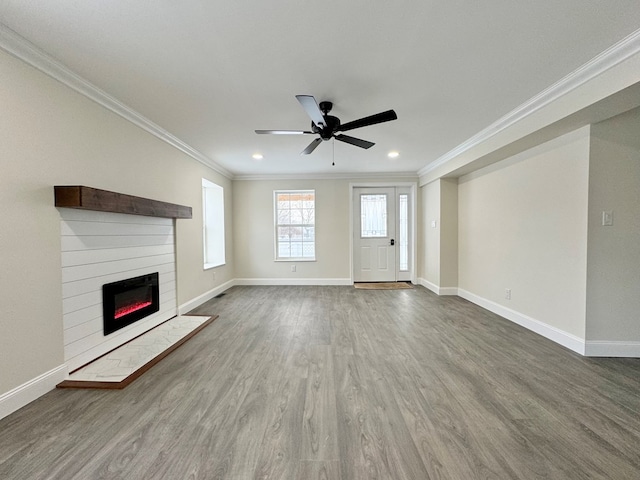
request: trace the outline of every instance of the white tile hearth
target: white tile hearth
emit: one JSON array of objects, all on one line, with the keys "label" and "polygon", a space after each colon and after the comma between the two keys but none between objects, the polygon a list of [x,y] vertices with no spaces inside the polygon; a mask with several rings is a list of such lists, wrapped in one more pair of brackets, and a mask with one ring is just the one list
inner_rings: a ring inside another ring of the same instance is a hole
[{"label": "white tile hearth", "polygon": [[66,381],[77,382],[107,382],[120,383],[189,335],[208,321],[211,316],[178,316],[158,326],[89,364],[71,373]]}]

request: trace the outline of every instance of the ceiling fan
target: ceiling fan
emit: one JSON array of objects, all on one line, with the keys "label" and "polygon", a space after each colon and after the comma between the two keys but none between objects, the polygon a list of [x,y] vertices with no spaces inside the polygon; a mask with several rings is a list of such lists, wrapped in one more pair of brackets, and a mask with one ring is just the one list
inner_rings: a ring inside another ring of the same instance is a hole
[{"label": "ceiling fan", "polygon": [[311,154],[315,149],[323,140],[327,141],[332,138],[365,149],[372,147],[374,143],[339,133],[354,129],[398,119],[394,110],[390,110],[362,118],[343,124],[340,123],[340,119],[334,116],[329,115],[333,105],[331,101],[323,101],[318,104],[313,96],[307,95],[297,95],[295,96],[311,119],[311,131],[284,130],[254,130],[258,134],[274,134],[293,135],[318,134],[320,137],[312,141],[301,153],[301,155]]}]

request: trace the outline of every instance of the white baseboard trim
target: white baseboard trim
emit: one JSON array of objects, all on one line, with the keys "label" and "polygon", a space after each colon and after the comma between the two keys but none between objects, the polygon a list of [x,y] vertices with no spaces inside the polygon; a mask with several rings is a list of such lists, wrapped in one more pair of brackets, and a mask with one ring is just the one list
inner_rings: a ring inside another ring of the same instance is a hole
[{"label": "white baseboard trim", "polygon": [[1,395],[0,396],[0,420],[23,407],[52,390],[68,376],[68,368],[65,363]]},{"label": "white baseboard trim", "polygon": [[420,276],[417,280],[418,284],[439,295],[439,292],[440,288],[436,285],[432,283],[421,277]]},{"label": "white baseboard trim", "polygon": [[236,284],[236,280],[230,280],[189,301],[183,304],[178,306],[178,315],[184,315],[193,309],[196,308],[211,299],[230,288]]},{"label": "white baseboard trim", "polygon": [[458,294],[458,288],[456,287],[440,287],[440,290],[439,295],[446,296],[457,296]]},{"label": "white baseboard trim", "polygon": [[586,356],[595,357],[621,357],[640,358],[640,342],[620,341],[586,341]]},{"label": "white baseboard trim", "polygon": [[317,286],[344,285],[348,286],[353,284],[350,278],[237,278],[234,283],[237,285],[276,286]]},{"label": "white baseboard trim", "polygon": [[565,347],[573,351],[582,355],[586,355],[585,340],[574,335],[540,321],[491,301],[462,289],[458,289],[458,295],[463,298],[482,307],[507,319]]},{"label": "white baseboard trim", "polygon": [[458,295],[458,287],[440,287],[425,279],[421,277],[418,279],[418,283],[426,288],[430,290],[438,295],[447,296],[451,296]]}]

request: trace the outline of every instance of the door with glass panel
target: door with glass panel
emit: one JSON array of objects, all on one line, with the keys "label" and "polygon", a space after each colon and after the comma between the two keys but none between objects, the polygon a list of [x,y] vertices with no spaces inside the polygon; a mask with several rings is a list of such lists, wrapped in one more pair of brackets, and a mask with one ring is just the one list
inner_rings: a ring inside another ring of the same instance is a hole
[{"label": "door with glass panel", "polygon": [[387,282],[411,280],[410,243],[411,234],[410,213],[410,187],[364,187],[353,189],[354,235],[354,282]]},{"label": "door with glass panel", "polygon": [[354,188],[354,282],[391,282],[396,281],[396,251],[395,244],[396,240],[395,189],[391,188]]}]

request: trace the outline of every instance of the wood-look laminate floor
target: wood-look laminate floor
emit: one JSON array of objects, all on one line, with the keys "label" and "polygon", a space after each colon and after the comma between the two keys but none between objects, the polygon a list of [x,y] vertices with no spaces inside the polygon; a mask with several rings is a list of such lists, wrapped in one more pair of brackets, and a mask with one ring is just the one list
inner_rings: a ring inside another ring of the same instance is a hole
[{"label": "wood-look laminate floor", "polygon": [[640,359],[586,359],[457,297],[438,297],[421,287],[410,290],[370,291],[344,287],[236,287],[195,310],[195,314],[220,314],[219,319],[123,391],[55,390],[0,422],[0,479],[7,479],[413,479],[640,479]]}]

